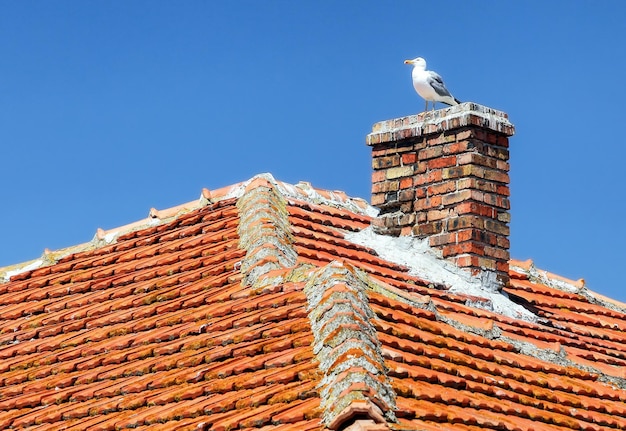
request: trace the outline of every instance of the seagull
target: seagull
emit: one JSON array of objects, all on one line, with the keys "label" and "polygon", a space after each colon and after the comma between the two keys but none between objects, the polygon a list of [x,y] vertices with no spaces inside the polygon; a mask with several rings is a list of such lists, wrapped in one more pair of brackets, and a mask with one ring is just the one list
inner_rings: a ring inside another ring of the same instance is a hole
[{"label": "seagull", "polygon": [[412,76],[413,85],[416,91],[426,102],[425,112],[428,110],[428,103],[430,100],[433,104],[433,111],[435,108],[435,103],[440,102],[449,105],[456,105],[461,103],[458,99],[454,98],[445,86],[441,76],[435,72],[426,70],[426,61],[420,57],[410,60],[405,60],[404,63],[413,65]]}]

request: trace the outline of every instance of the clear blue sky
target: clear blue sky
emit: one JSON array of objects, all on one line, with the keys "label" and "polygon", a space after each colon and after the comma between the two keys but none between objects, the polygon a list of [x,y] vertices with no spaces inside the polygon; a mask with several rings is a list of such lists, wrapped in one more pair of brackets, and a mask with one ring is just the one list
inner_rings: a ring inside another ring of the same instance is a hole
[{"label": "clear blue sky", "polygon": [[626,302],[623,272],[626,262],[624,105],[626,98],[626,1],[480,1],[476,2],[366,1],[6,1],[0,1],[0,267],[40,257],[44,248],[57,249],[89,241],[98,227],[109,229],[146,217],[151,207],[166,208],[199,198],[201,187],[219,188],[267,171],[285,182],[309,181],[316,187],[345,191],[352,196],[370,199],[370,149],[363,143],[374,122],[416,113],[425,106],[412,89],[406,58],[425,56],[430,68],[439,72],[456,98],[507,111],[518,132],[511,140],[512,256],[519,259],[532,258],[539,267],[574,279],[585,278],[589,288]]}]

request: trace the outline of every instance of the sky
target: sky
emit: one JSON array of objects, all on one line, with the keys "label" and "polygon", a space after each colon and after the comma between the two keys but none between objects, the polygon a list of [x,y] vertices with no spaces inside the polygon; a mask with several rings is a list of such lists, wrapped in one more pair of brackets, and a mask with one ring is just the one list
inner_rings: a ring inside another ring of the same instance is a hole
[{"label": "sky", "polygon": [[147,217],[150,208],[163,209],[198,199],[202,188],[218,189],[266,172],[287,183],[306,181],[319,188],[344,191],[352,197],[371,198],[371,153],[364,140],[375,122],[418,113],[425,105],[413,90],[406,59],[423,56],[457,98],[505,111],[517,130],[511,141],[511,256],[519,260],[532,259],[537,267],[573,279],[584,278],[589,289],[626,302],[626,286],[621,272],[626,265],[626,240],[624,170],[625,157],[624,123],[626,60],[626,1],[516,1],[432,2],[410,1],[141,1],[0,1],[0,267],[39,258],[45,248],[54,250],[91,241],[97,228],[110,229]]}]

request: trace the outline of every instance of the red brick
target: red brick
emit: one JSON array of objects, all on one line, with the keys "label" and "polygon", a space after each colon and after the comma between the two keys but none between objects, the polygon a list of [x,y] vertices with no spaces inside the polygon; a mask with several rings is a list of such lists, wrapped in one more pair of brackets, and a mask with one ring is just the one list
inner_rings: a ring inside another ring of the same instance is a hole
[{"label": "red brick", "polygon": [[443,257],[448,257],[456,255],[465,254],[472,254],[481,256],[484,255],[484,245],[478,242],[469,241],[457,244],[452,244],[446,245],[442,247],[442,251]]},{"label": "red brick", "polygon": [[497,212],[492,208],[483,204],[471,201],[467,201],[459,203],[455,208],[455,210],[459,215],[466,214],[472,214],[479,215],[493,219],[497,217]]},{"label": "red brick", "polygon": [[497,243],[498,235],[485,231],[481,229],[470,228],[468,229],[461,229],[457,231],[457,242],[470,241],[479,241],[483,243],[495,246]]},{"label": "red brick", "polygon": [[427,213],[427,220],[430,221],[437,221],[442,220],[448,217],[450,213],[450,209],[432,209],[434,210],[429,210]]},{"label": "red brick", "polygon": [[399,189],[403,189],[412,188],[413,186],[413,178],[411,177],[408,177],[400,179],[399,185]]},{"label": "red brick", "polygon": [[439,169],[425,173],[416,176],[414,181],[415,185],[422,185],[434,183],[441,182],[443,178],[442,179],[443,172]]},{"label": "red brick", "polygon": [[478,256],[466,255],[455,256],[454,260],[457,266],[466,268],[467,267],[477,267],[479,261]]},{"label": "red brick", "polygon": [[497,193],[504,196],[510,196],[510,188],[506,185],[504,185],[496,184],[496,193]]},{"label": "red brick", "polygon": [[386,172],[385,170],[381,170],[379,171],[373,172],[372,177],[372,183],[376,183],[381,182],[386,180]]},{"label": "red brick", "polygon": [[428,169],[435,169],[454,166],[457,164],[457,156],[453,156],[441,157],[429,160],[427,165]]},{"label": "red brick", "polygon": [[498,145],[509,148],[509,141],[508,137],[504,135],[501,135],[497,137],[497,145]]},{"label": "red brick", "polygon": [[417,162],[417,154],[414,152],[409,153],[403,154],[401,160],[402,160],[402,164],[413,164]]},{"label": "red brick", "polygon": [[[505,273],[505,274],[508,273],[509,269],[509,265],[508,261],[504,262],[497,262],[496,264],[496,268],[497,270]],[[507,278],[508,281],[508,275],[506,278]]]}]

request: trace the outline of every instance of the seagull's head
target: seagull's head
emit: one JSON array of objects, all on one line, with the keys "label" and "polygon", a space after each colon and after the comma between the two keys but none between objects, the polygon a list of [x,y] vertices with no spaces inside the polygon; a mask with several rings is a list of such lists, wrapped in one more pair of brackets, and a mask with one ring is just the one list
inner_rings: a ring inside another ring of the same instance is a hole
[{"label": "seagull's head", "polygon": [[425,70],[426,66],[426,62],[423,58],[419,57],[416,58],[407,60],[404,61],[405,64],[409,64],[414,66],[415,67]]}]

